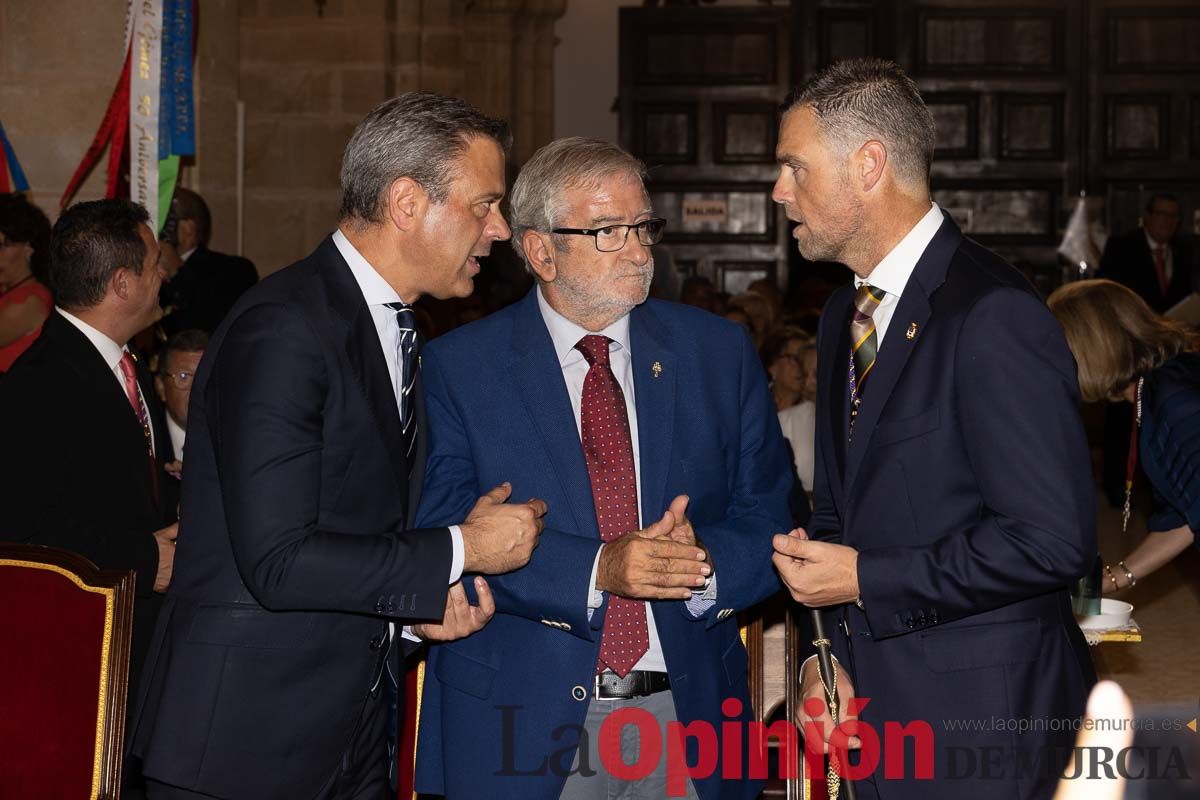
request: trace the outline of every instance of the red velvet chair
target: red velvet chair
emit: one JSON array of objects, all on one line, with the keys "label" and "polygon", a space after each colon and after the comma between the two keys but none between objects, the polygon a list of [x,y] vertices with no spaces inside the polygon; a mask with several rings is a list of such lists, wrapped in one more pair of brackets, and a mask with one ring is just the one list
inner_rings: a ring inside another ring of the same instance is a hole
[{"label": "red velvet chair", "polygon": [[102,570],[78,554],[48,547],[0,543],[0,798],[116,798],[119,794],[133,608],[134,573]]}]

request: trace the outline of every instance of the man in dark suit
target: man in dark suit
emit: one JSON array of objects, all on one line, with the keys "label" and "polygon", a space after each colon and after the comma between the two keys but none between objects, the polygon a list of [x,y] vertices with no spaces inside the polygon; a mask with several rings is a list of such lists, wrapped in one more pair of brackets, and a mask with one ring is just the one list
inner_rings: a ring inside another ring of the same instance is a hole
[{"label": "man in dark suit", "polygon": [[57,304],[44,325],[42,334],[18,360],[0,387],[0,419],[6,419],[0,481],[5,496],[0,504],[0,533],[4,538],[64,548],[82,554],[102,568],[136,571],[136,595],[131,658],[131,692],[137,688],[139,672],[172,571],[176,533],[177,482],[162,469],[174,459],[161,404],[155,394],[151,377],[128,348],[129,339],[158,319],[159,252],[144,208],[121,199],[80,203],[63,212],[52,233],[49,274]]},{"label": "man in dark suit", "polygon": [[343,156],[340,226],[312,255],[264,280],[244,296],[211,339],[194,380],[191,399],[178,569],[148,661],[146,688],[132,736],[134,752],[144,757],[151,798],[393,798],[398,685],[403,685],[400,626],[411,619],[440,621],[413,627],[418,637],[451,638],[475,631],[490,619],[492,601],[482,577],[472,584],[480,605],[469,608],[458,576],[511,570],[526,562],[540,532],[541,501],[507,504],[507,486],[492,488],[451,525],[417,529],[412,525],[422,480],[426,440],[419,372],[420,357],[410,304],[425,293],[442,298],[468,296],[479,261],[509,230],[500,214],[507,127],[458,100],[414,92],[382,103],[359,124]]},{"label": "man in dark suit", "polygon": [[[879,738],[865,734],[858,798],[1049,798],[1067,757],[1094,673],[1087,647],[1071,613],[1068,586],[1096,560],[1094,499],[1073,359],[1061,330],[1036,293],[1013,267],[961,234],[951,218],[930,201],[928,181],[934,141],[934,123],[913,82],[890,61],[842,61],[820,74],[787,105],[776,154],[782,167],[772,195],[797,225],[793,235],[806,259],[844,262],[856,277],[830,297],[820,327],[814,513],[807,530],[776,538],[775,564],[796,601],[825,608],[843,717],[859,716]],[[802,667],[802,696],[823,701],[816,661]],[[907,747],[894,726],[916,721],[931,726]],[[803,725],[830,724],[827,713],[800,717]],[[918,779],[932,763],[931,781]]]},{"label": "man in dark suit", "polygon": [[[1181,215],[1179,199],[1167,194],[1155,193],[1147,201],[1138,226],[1128,232],[1114,235],[1107,240],[1100,266],[1099,277],[1111,279],[1132,289],[1156,312],[1164,313],[1200,287],[1194,251],[1177,238]],[[1124,500],[1128,451],[1133,414],[1132,406],[1127,403],[1106,404],[1103,443],[1103,489],[1111,505],[1120,508]]]},{"label": "man in dark suit", "polygon": [[[544,497],[550,510],[540,545],[527,567],[491,580],[498,614],[488,627],[469,638],[432,648],[424,685],[416,789],[455,798],[541,798],[664,797],[675,787],[692,798],[753,798],[761,787],[757,781],[722,781],[725,767],[744,777],[746,751],[724,731],[750,718],[746,657],[734,614],[779,591],[770,563],[772,534],[791,528],[787,502],[792,473],[764,374],[748,336],[734,324],[689,306],[646,299],[654,269],[650,248],[661,239],[665,222],[653,215],[640,162],[610,143],[574,138],[547,144],[522,169],[511,200],[515,243],[538,285],[518,304],[438,338],[430,345],[424,370],[433,441],[419,521],[436,525],[461,517],[481,487],[504,475],[516,495]],[[622,779],[614,754],[599,755],[601,727],[610,714],[651,714],[656,731],[639,746],[628,732],[620,759],[645,765],[647,775]],[[674,723],[695,724],[687,749],[690,764],[697,764],[698,741],[706,740],[705,763],[688,781],[684,764],[672,763],[649,740],[665,741]],[[668,769],[681,783],[668,787]]]},{"label": "man in dark suit", "polygon": [[162,287],[162,306],[170,310],[161,323],[167,335],[190,329],[199,329],[209,333],[213,332],[243,293],[257,282],[258,275],[253,263],[246,258],[216,252],[208,248],[212,227],[211,213],[204,199],[193,191],[179,186],[172,200],[171,213],[175,226],[174,245],[182,262],[176,274]]},{"label": "man in dark suit", "polygon": [[1156,192],[1147,202],[1138,227],[1125,233],[1114,235],[1107,240],[1099,269],[1099,277],[1110,279],[1127,286],[1139,295],[1155,311],[1163,313],[1197,289],[1193,252],[1176,238],[1180,223],[1181,207],[1177,198]]}]

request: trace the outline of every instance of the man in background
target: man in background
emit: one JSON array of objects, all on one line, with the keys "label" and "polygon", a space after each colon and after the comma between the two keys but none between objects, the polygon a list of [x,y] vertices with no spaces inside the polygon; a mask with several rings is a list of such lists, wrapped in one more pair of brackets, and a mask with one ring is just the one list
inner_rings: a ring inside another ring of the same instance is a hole
[{"label": "man in background", "polygon": [[259,279],[254,264],[246,258],[216,252],[208,248],[212,230],[211,212],[202,197],[189,189],[178,187],[171,204],[171,215],[175,224],[174,245],[181,263],[176,274],[163,288],[163,307],[171,310],[161,323],[167,336],[186,329],[198,329],[211,334],[223,319],[240,296]]},{"label": "man in background", "polygon": [[160,353],[155,380],[155,389],[166,410],[166,423],[177,461],[182,461],[186,433],[188,409],[192,384],[209,338],[208,334],[198,329],[188,329],[172,335]]},{"label": "man in background", "polygon": [[136,594],[130,672],[131,698],[135,697],[142,665],[164,592],[171,580],[176,538],[174,481],[163,469],[175,457],[162,410],[149,374],[127,345],[134,335],[159,318],[158,294],[162,276],[158,263],[159,252],[145,209],[124,199],[79,203],[65,211],[54,226],[50,249],[49,279],[57,302],[38,339],[18,360],[0,387],[0,419],[6,420],[4,454],[0,461],[0,532],[6,538],[67,549],[84,555],[101,568],[136,571]]},{"label": "man in background", "polygon": [[1132,289],[1156,312],[1163,313],[1197,289],[1193,250],[1178,239],[1181,217],[1181,205],[1178,199],[1168,194],[1154,193],[1147,202],[1137,228],[1107,239],[1099,270],[1099,277],[1111,279]]}]

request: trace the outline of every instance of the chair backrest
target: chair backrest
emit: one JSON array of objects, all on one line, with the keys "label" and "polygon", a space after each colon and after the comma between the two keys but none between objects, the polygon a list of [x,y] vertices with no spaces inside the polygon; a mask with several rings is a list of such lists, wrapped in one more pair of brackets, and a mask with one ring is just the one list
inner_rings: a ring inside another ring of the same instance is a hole
[{"label": "chair backrest", "polygon": [[0,542],[0,797],[44,797],[115,798],[119,795],[133,610],[134,572],[101,570],[84,557],[56,548]]}]

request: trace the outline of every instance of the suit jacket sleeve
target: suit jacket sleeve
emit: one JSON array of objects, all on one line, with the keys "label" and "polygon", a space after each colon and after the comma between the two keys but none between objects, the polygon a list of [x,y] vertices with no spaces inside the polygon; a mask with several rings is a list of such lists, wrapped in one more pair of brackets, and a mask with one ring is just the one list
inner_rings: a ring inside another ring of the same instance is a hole
[{"label": "suit jacket sleeve", "polygon": [[1086,572],[1096,556],[1095,509],[1088,450],[1080,416],[1075,363],[1056,320],[1034,296],[1013,288],[989,292],[970,312],[961,330],[954,360],[957,422],[982,502],[978,524],[925,545],[885,547],[860,553],[857,572],[872,634],[878,638],[910,632],[901,621],[905,610],[934,609],[944,623],[1062,588]]},{"label": "suit jacket sleeve", "polygon": [[[540,536],[539,543],[527,565],[506,574],[485,576],[494,596],[497,613],[519,616],[536,621],[547,619],[568,623],[572,634],[591,642],[594,632],[602,628],[607,603],[588,617],[587,597],[591,569],[601,542],[547,527]],[[428,352],[422,372],[430,434],[430,448],[417,523],[421,525],[455,524],[465,519],[478,498],[479,481],[473,463],[468,429],[454,402],[437,358]],[[472,582],[463,581],[464,589],[474,603],[475,597]]]},{"label": "suit jacket sleeve", "polygon": [[112,516],[105,499],[92,491],[90,475],[80,471],[70,454],[79,442],[71,440],[76,430],[70,425],[72,410],[58,401],[71,395],[75,387],[52,383],[4,383],[0,379],[0,418],[13,422],[5,432],[5,455],[0,457],[0,486],[4,495],[0,505],[0,538],[66,549],[81,554],[102,569],[136,570],[135,592],[140,596],[151,596],[158,568],[158,548],[151,529],[133,529]]},{"label": "suit jacket sleeve", "polygon": [[[748,336],[743,333],[738,375],[738,455],[734,472],[730,477],[731,492],[725,518],[713,523],[694,523],[697,536],[709,550],[718,577],[717,602],[697,618],[706,620],[709,626],[717,623],[720,609],[744,610],[775,594],[781,587],[771,561],[773,551],[772,540],[775,534],[788,532],[791,528],[792,514],[787,501],[793,482],[793,465],[780,428],[778,417],[760,361]],[[807,523],[807,506],[799,509],[801,524]],[[681,611],[691,619],[691,612],[680,602]]]},{"label": "suit jacket sleeve", "polygon": [[[280,305],[260,305],[246,310],[230,327],[222,344],[206,391],[222,497],[235,561],[245,585],[263,606],[272,610],[302,609],[370,613],[426,619],[443,616],[451,559],[451,543],[448,529],[329,531],[318,526],[327,407],[348,400],[330,397],[330,372],[315,333],[299,314]],[[381,599],[401,594],[416,598],[406,609],[393,609]]]},{"label": "suit jacket sleeve", "polygon": [[[841,398],[841,394],[828,387],[821,387],[816,402],[816,429],[814,455],[813,508],[807,531],[811,538],[836,542],[840,540],[840,521],[831,494],[828,469],[837,469],[836,455],[826,452],[825,438],[822,434],[822,426],[826,425],[832,412],[827,405],[835,398]],[[832,315],[824,312],[818,332],[818,352],[820,357],[825,357],[824,341],[830,336],[837,337],[834,332],[825,330]]]}]

